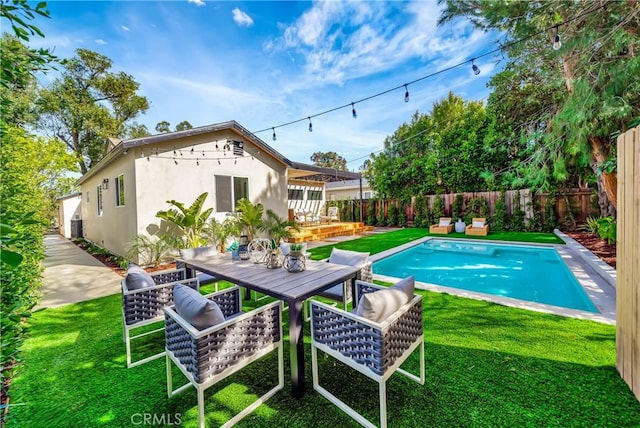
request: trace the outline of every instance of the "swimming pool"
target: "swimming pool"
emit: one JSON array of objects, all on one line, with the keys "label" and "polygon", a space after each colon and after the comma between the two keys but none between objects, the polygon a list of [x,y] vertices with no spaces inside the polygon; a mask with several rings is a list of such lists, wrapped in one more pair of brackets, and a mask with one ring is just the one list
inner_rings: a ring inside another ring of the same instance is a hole
[{"label": "swimming pool", "polygon": [[373,263],[373,273],[400,278],[413,275],[416,281],[546,304],[597,313],[598,311],[574,276],[567,267],[555,249],[546,247],[473,242],[438,239],[432,239]]}]

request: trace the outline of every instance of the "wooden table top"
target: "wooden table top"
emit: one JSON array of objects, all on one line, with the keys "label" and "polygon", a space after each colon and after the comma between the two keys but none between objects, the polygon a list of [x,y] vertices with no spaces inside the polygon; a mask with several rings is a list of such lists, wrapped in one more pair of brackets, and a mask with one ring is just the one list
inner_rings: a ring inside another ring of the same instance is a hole
[{"label": "wooden table top", "polygon": [[304,300],[321,292],[335,285],[355,277],[361,267],[341,265],[325,262],[306,260],[306,271],[292,273],[283,268],[268,269],[265,264],[256,264],[249,260],[232,260],[229,254],[225,254],[206,258],[190,259],[181,259],[187,267],[197,270],[282,300],[291,301],[297,301]]}]

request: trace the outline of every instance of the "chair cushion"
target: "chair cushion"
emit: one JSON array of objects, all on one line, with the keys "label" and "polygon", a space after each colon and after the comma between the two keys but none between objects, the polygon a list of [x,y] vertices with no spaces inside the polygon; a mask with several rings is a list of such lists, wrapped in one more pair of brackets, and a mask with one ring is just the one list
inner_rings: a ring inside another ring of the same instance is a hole
[{"label": "chair cushion", "polygon": [[351,251],[338,249],[334,247],[330,256],[329,262],[343,265],[354,266],[361,266],[365,265],[368,261],[369,253]]},{"label": "chair cushion", "polygon": [[218,252],[214,246],[209,246],[205,247],[189,248],[179,250],[181,259],[193,259],[204,258],[218,254]]},{"label": "chair cushion", "polygon": [[343,299],[344,288],[343,283],[341,283],[321,292],[320,296],[334,300],[338,301],[342,301]]},{"label": "chair cushion", "polygon": [[450,225],[451,224],[451,220],[440,220],[439,225],[441,227],[445,227]]},{"label": "chair cushion", "polygon": [[156,285],[152,277],[143,269],[141,267],[134,264],[130,264],[127,269],[127,271],[125,279],[125,283],[129,291],[140,289],[147,287],[151,287]]},{"label": "chair cushion", "polygon": [[483,228],[485,226],[485,222],[479,221],[473,221],[472,223],[472,227],[475,228]]},{"label": "chair cushion", "polygon": [[187,286],[177,283],[174,287],[174,301],[177,313],[188,322],[197,328],[201,330],[223,322],[225,318],[218,305],[214,302],[209,300],[197,291]]},{"label": "chair cushion", "polygon": [[401,307],[413,298],[415,287],[415,281],[413,276],[409,276],[391,287],[362,295],[359,301],[356,313],[357,315],[378,323],[382,322],[394,313]]}]

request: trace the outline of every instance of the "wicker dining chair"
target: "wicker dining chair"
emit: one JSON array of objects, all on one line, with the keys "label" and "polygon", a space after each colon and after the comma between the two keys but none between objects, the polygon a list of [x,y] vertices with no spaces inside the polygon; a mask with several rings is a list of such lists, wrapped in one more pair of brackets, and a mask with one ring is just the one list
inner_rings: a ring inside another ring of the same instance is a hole
[{"label": "wicker dining chair", "polygon": [[[239,286],[235,286],[204,297],[216,303],[224,315],[225,321],[200,330],[192,325],[178,313],[175,306],[165,307],[166,341],[167,391],[170,398],[191,386],[196,387],[198,400],[199,426],[205,427],[204,406],[204,391],[230,375],[277,349],[278,353],[278,384],[236,415],[222,426],[229,427],[235,424],[284,387],[284,375],[282,329],[282,302],[273,302],[246,313],[241,312],[241,294]],[[171,363],[176,365],[188,380],[186,384],[173,390]]]},{"label": "wicker dining chair", "polygon": [[[380,427],[385,428],[387,424],[386,395],[386,381],[396,371],[423,385],[425,381],[424,340],[422,318],[422,297],[414,294],[412,299],[395,310],[383,320],[376,322],[362,316],[316,301],[311,301],[311,330],[312,342],[311,346],[313,387],[316,391],[361,424],[367,427],[376,426],[319,384],[318,361],[318,350],[338,360],[378,383],[379,387]],[[420,371],[418,376],[401,369],[400,365],[419,347],[420,349]],[[360,302],[358,306],[363,305],[360,296],[389,288],[368,283],[356,281],[356,297]]]},{"label": "wicker dining chair", "polygon": [[199,283],[197,279],[186,279],[185,269],[178,269],[166,270],[148,274],[139,267],[131,264],[127,271],[127,276],[121,281],[122,297],[123,338],[126,346],[126,362],[128,369],[164,356],[164,351],[132,363],[131,346],[133,340],[163,330],[165,326],[132,336],[132,330],[164,320],[164,314],[163,310],[165,306],[173,304],[173,287],[177,281],[197,290],[199,289]]},{"label": "wicker dining chair", "polygon": [[[357,252],[333,248],[330,256],[327,261],[331,263],[346,265],[360,266],[360,270],[358,273],[357,279],[367,282],[373,282],[372,266],[372,262],[368,261],[369,253]],[[346,281],[335,285],[319,294],[320,296],[343,304],[343,309],[347,310],[347,305],[352,299],[351,281]]]}]

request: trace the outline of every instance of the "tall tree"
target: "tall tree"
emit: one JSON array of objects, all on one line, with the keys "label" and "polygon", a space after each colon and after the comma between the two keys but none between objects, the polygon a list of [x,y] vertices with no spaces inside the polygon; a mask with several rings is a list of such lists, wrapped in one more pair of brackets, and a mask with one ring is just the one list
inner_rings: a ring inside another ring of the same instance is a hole
[{"label": "tall tree", "polygon": [[409,123],[404,123],[390,136],[385,139],[384,149],[381,153],[374,155],[366,170],[365,175],[374,190],[379,194],[389,197],[407,199],[418,194],[434,194],[440,192],[458,192],[483,190],[484,184],[480,178],[482,173],[491,165],[499,165],[505,163],[502,153],[486,149],[486,140],[492,138],[490,125],[491,119],[480,101],[466,101],[450,92],[447,97],[434,103],[431,114],[421,114],[416,112]]},{"label": "tall tree", "polygon": [[[558,181],[566,181],[570,166],[590,167],[597,176],[602,214],[613,212],[616,204],[617,183],[615,170],[602,168],[615,158],[615,140],[610,136],[617,131],[625,131],[632,120],[640,115],[640,60],[638,53],[640,49],[640,2],[605,2],[590,0],[578,2],[551,1],[515,2],[506,1],[478,2],[474,0],[439,0],[445,7],[439,23],[446,23],[457,17],[467,17],[478,27],[484,29],[498,29],[506,34],[505,44],[509,58],[505,70],[494,77],[490,83],[505,95],[510,93],[503,88],[511,82],[525,90],[515,91],[525,97],[517,99],[524,109],[515,106],[516,97],[507,98],[515,108],[508,114],[514,124],[521,124],[515,136],[536,145],[527,162],[521,162],[515,174],[534,184],[545,184],[544,174]],[[561,43],[551,49],[557,35]],[[511,41],[527,39],[517,44],[509,45]],[[495,97],[501,103],[505,102],[503,97]]]},{"label": "tall tree", "polygon": [[61,78],[55,80],[50,87],[42,90],[38,101],[40,116],[40,127],[63,141],[75,155],[81,171],[84,174],[108,152],[108,137],[128,138],[130,131],[136,127],[131,128],[134,118],[148,109],[149,105],[146,97],[138,95],[139,84],[129,75],[123,72],[115,73],[110,71],[112,64],[110,59],[98,53],[84,49],[77,49],[76,56],[65,62]]},{"label": "tall tree", "polygon": [[160,121],[162,122],[158,122],[155,127],[155,130],[160,133],[167,133],[171,132],[170,125],[171,124],[167,121]]},{"label": "tall tree", "polygon": [[176,131],[183,131],[188,129],[192,129],[193,127],[189,122],[185,120],[177,124],[175,128]]},{"label": "tall tree", "polygon": [[314,152],[310,158],[314,165],[321,167],[334,168],[340,171],[347,171],[347,164],[346,160],[335,152],[330,151],[328,152]]}]

